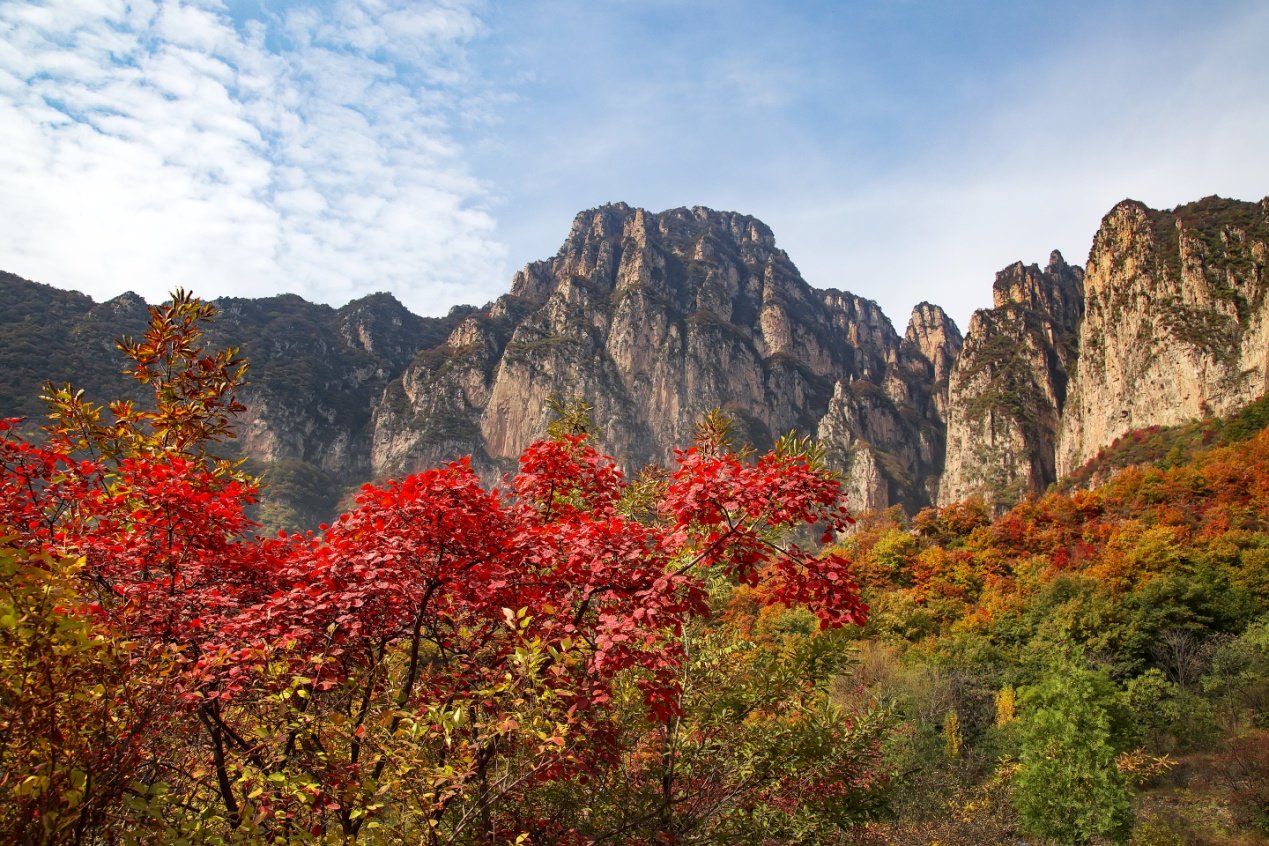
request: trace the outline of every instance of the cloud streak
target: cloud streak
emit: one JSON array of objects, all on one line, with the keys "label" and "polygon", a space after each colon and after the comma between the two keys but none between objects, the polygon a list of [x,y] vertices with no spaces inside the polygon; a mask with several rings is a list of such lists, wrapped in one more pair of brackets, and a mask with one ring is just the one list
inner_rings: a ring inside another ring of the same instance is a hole
[{"label": "cloud streak", "polygon": [[155,301],[177,285],[212,294],[255,296],[287,291],[338,304],[371,290],[392,290],[417,312],[432,313],[475,294],[495,295],[501,286],[503,247],[496,241],[487,188],[471,175],[456,137],[455,124],[482,109],[486,94],[466,64],[466,50],[483,26],[471,7],[456,3],[339,2],[321,12],[299,5],[268,19],[235,20],[217,3],[55,1],[0,6],[0,192],[10,213],[0,233],[0,267],[105,298],[130,288]]}]

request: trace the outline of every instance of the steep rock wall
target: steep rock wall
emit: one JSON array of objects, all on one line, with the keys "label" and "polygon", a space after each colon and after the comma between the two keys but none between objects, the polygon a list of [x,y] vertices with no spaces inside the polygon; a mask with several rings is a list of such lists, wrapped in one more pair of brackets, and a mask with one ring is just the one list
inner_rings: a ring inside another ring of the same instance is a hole
[{"label": "steep rock wall", "polygon": [[1154,211],[1135,201],[1120,202],[1103,220],[1090,252],[1086,280],[1086,314],[1079,336],[1080,357],[1056,446],[1058,474],[1070,473],[1126,431],[1152,425],[1169,425],[1233,410],[1264,393],[1269,375],[1269,311],[1266,305],[1266,266],[1269,262],[1269,199],[1254,204],[1211,197],[1167,212]]},{"label": "steep rock wall", "polygon": [[[372,462],[377,475],[405,472],[449,457],[456,451],[472,452],[487,470],[508,470],[521,449],[544,431],[552,397],[576,397],[590,402],[603,447],[631,471],[649,462],[667,463],[673,448],[690,442],[699,417],[717,407],[733,416],[742,438],[763,449],[785,432],[817,433],[835,440],[830,451],[858,491],[857,501],[873,504],[929,502],[929,475],[942,461],[942,419],[931,387],[959,343],[959,333],[942,312],[930,306],[910,329],[921,337],[902,340],[875,303],[838,290],[816,290],[807,285],[766,226],[752,217],[697,208],[652,213],[618,203],[579,214],[560,252],[551,260],[532,263],[514,277],[511,293],[467,320],[441,347],[419,354],[398,385],[389,386],[374,416]],[[890,474],[870,474],[855,458],[863,449]],[[863,385],[876,385],[881,405],[873,403]]]},{"label": "steep rock wall", "polygon": [[949,375],[946,465],[936,498],[941,505],[980,495],[999,508],[1008,507],[1027,495],[1039,492],[1056,480],[1054,442],[1066,401],[1068,374],[1076,359],[1077,337],[1083,313],[1083,273],[1054,250],[1046,269],[1016,263],[998,273],[993,288],[994,308],[973,314],[964,346]]}]

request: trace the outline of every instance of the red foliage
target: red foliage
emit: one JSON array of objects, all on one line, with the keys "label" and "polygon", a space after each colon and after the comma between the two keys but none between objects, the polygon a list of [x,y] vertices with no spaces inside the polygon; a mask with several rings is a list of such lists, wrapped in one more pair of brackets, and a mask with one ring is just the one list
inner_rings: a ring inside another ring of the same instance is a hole
[{"label": "red foliage", "polygon": [[[30,546],[86,558],[85,575],[102,614],[130,638],[182,647],[189,666],[179,686],[189,707],[212,719],[211,703],[230,704],[260,681],[252,669],[265,656],[289,656],[319,694],[381,662],[385,643],[410,644],[410,667],[399,706],[455,700],[503,679],[512,653],[528,636],[553,649],[581,648],[585,660],[551,667],[547,681],[571,702],[573,720],[592,723],[598,752],[611,685],[619,673],[635,670],[651,719],[663,723],[679,711],[684,626],[707,613],[704,572],[712,567],[755,589],[761,603],[810,606],[825,626],[864,623],[867,613],[843,555],[818,556],[785,538],[800,527],[819,525],[828,537],[848,523],[838,482],[801,455],[768,454],[750,462],[720,450],[698,447],[680,452],[650,519],[620,513],[627,482],[613,463],[578,436],[532,444],[505,494],[485,489],[467,460],[361,490],[356,507],[317,536],[246,537],[252,526],[243,512],[256,490],[209,460],[176,450],[112,461],[74,459],[65,441],[38,447],[4,436],[0,441],[0,499],[5,507],[3,532]],[[331,765],[328,778],[345,781],[356,771]],[[417,661],[424,646],[444,660]],[[559,750],[561,764],[585,750]],[[542,768],[544,776],[565,772],[557,766]],[[221,731],[208,721],[213,741]]]},{"label": "red foliage", "polygon": [[[364,486],[353,509],[317,534],[259,538],[244,509],[256,499],[256,483],[207,449],[228,436],[244,364],[233,349],[207,356],[198,345],[198,325],[215,311],[179,291],[171,305],[151,309],[151,328],[140,342],[121,341],[135,378],[154,389],[153,411],[115,402],[111,420],[71,389],[49,386],[48,442],[36,446],[14,436],[16,421],[0,421],[0,539],[32,551],[81,558],[86,607],[122,639],[173,657],[171,719],[192,728],[201,763],[174,769],[211,772],[230,827],[240,826],[245,811],[323,832],[335,825],[355,836],[358,790],[383,775],[389,755],[368,746],[394,736],[412,714],[445,738],[437,758],[449,761],[451,734],[464,737],[469,773],[455,763],[453,780],[480,779],[494,754],[527,759],[525,782],[586,774],[615,759],[615,683],[624,675],[641,687],[647,718],[663,725],[679,714],[685,663],[683,631],[708,612],[705,584],[711,570],[750,587],[758,605],[806,604],[826,627],[864,623],[867,612],[843,555],[818,555],[791,539],[815,530],[827,541],[849,523],[839,482],[819,466],[806,444],[789,444],[749,461],[708,440],[676,454],[676,468],[631,487],[614,463],[579,434],[530,444],[502,491],[485,489],[467,459],[396,481]],[[552,703],[546,734],[516,733],[517,678]],[[315,777],[322,802],[297,804],[269,786],[294,765]],[[299,733],[336,711],[339,720],[301,740]],[[437,712],[454,716],[454,726],[435,726]]]}]

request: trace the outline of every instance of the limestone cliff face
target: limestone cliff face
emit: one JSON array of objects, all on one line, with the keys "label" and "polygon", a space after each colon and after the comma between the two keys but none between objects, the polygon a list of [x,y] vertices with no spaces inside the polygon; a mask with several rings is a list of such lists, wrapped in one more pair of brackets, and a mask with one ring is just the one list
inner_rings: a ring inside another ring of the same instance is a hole
[{"label": "limestone cliff face", "polygon": [[252,366],[242,398],[248,409],[238,428],[243,452],[264,465],[289,460],[307,462],[322,471],[350,479],[369,475],[369,451],[363,439],[373,400],[413,357],[424,323],[389,295],[374,295],[337,309],[312,304],[292,295],[257,300],[229,299],[217,301],[222,317],[208,332],[211,345],[237,344]]},{"label": "limestone cliff face", "polygon": [[1212,197],[1165,212],[1154,211],[1132,200],[1118,204],[1103,220],[1088,258],[1086,283],[1086,314],[1079,336],[1080,357],[1057,443],[1057,471],[1068,474],[1126,431],[1150,425],[1168,425],[1233,410],[1264,393],[1269,374],[1269,310],[1266,306],[1266,266],[1269,262],[1269,199],[1248,203]]},{"label": "limestone cliff face", "polygon": [[[649,462],[667,463],[673,448],[690,442],[698,418],[719,406],[734,416],[742,437],[762,449],[786,431],[832,434],[830,452],[860,488],[856,500],[873,504],[928,501],[926,477],[942,458],[942,424],[930,386],[937,365],[925,355],[952,356],[960,335],[940,311],[930,311],[925,342],[901,340],[875,303],[840,291],[811,289],[761,221],[744,215],[694,208],[652,213],[618,203],[579,214],[557,256],[530,265],[514,277],[511,293],[464,321],[441,347],[417,355],[398,385],[388,386],[374,418],[372,460],[376,474],[403,472],[469,451],[488,469],[511,469],[518,453],[545,430],[551,397],[577,397],[591,403],[602,446],[632,471]],[[885,423],[870,411],[874,406],[890,417]]]},{"label": "limestone cliff face", "polygon": [[929,393],[937,406],[939,419],[946,423],[947,410],[946,406],[948,382],[955,363],[962,351],[964,340],[955,324],[940,307],[923,301],[914,308],[905,335],[905,343],[912,345],[931,366],[926,376],[931,385]]},{"label": "limestone cliff face", "polygon": [[948,416],[946,466],[938,491],[937,501],[943,505],[978,494],[1001,509],[1029,494],[1039,492],[1056,480],[1054,442],[1066,402],[1068,375],[1076,360],[1077,337],[1083,314],[1083,271],[1067,264],[1055,250],[1046,269],[1016,263],[998,273],[993,289],[994,308],[974,313],[961,354],[951,369],[947,394]]},{"label": "limestone cliff face", "polygon": [[945,450],[945,417],[947,374],[960,352],[962,339],[958,329],[941,308],[923,302],[914,309],[905,336],[896,349],[890,346],[888,361],[873,370],[880,375],[876,382],[866,376],[838,381],[827,411],[816,430],[817,437],[826,448],[831,461],[845,473],[850,507],[856,510],[881,509],[898,504],[912,512],[935,501]]},{"label": "limestone cliff face", "polygon": [[215,302],[222,314],[209,328],[207,341],[213,346],[238,345],[251,366],[241,398],[248,409],[238,423],[238,440],[232,444],[264,478],[262,519],[270,526],[310,527],[333,516],[343,493],[372,477],[369,423],[374,406],[387,386],[396,381],[422,346],[439,343],[456,318],[417,318],[389,294],[374,294],[335,309],[289,295],[260,299],[223,299]]},{"label": "limestone cliff face", "polygon": [[[996,275],[992,308],[975,313],[965,339],[937,305],[919,304],[901,338],[875,303],[846,292],[810,288],[764,224],[746,215],[695,208],[653,213],[618,203],[578,214],[559,254],[516,273],[509,293],[482,308],[457,307],[445,318],[416,318],[389,295],[372,295],[335,310],[291,296],[217,301],[223,314],[208,332],[211,346],[238,345],[251,363],[238,449],[266,479],[264,520],[272,526],[305,527],[332,516],[342,493],[368,479],[406,473],[469,453],[489,479],[513,467],[519,452],[545,429],[552,397],[581,398],[592,404],[602,446],[632,472],[647,462],[666,463],[673,447],[689,443],[699,416],[718,406],[734,416],[743,439],[762,449],[790,430],[820,438],[830,462],[845,475],[852,508],[919,507],[982,494],[999,508],[1042,489],[1130,429],[1230,411],[1263,393],[1269,381],[1269,200],[1246,204],[1212,197],[1162,213],[1127,200],[1108,213],[1090,251],[1086,274],[1054,252],[1045,268],[1014,264]],[[97,400],[139,394],[120,374],[112,339],[143,329],[147,306],[133,294],[102,303],[0,272],[0,416],[40,414],[39,385],[46,379],[75,382]]]},{"label": "limestone cliff face", "polygon": [[410,472],[469,454],[482,466],[491,463],[480,434],[480,415],[489,398],[493,371],[506,344],[507,328],[486,314],[465,316],[441,345],[420,352],[397,379],[388,385],[375,408],[370,433],[370,456],[375,476]]}]

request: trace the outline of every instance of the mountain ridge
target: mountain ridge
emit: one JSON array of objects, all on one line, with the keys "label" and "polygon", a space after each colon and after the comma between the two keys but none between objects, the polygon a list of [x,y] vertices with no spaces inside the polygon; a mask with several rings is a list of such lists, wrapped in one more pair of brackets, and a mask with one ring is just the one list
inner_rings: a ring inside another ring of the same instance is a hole
[{"label": "mountain ridge", "polygon": [[[741,436],[762,448],[789,429],[819,437],[858,510],[902,505],[908,511],[982,494],[999,510],[1047,487],[1129,428],[1221,412],[1255,398],[1269,380],[1269,319],[1263,274],[1269,250],[1269,199],[1251,203],[1211,197],[1162,212],[1127,199],[1104,216],[1084,271],[1053,251],[1045,267],[1016,262],[996,274],[992,308],[976,311],[964,336],[942,309],[927,302],[915,306],[902,336],[875,302],[846,291],[809,286],[768,226],[754,216],[696,206],[653,213],[618,202],[578,213],[558,253],[516,272],[507,293],[485,306],[457,306],[444,317],[418,317],[388,293],[370,294],[336,309],[294,296],[216,300],[223,314],[209,332],[209,343],[238,345],[253,364],[239,443],[243,454],[276,479],[306,479],[326,495],[275,487],[269,520],[279,525],[311,525],[331,512],[340,492],[372,477],[404,474],[468,452],[490,478],[513,467],[518,451],[545,428],[550,398],[570,395],[591,403],[603,445],[632,473],[689,440],[699,415],[718,406],[735,417]],[[104,400],[128,388],[98,352],[144,323],[144,302],[126,294],[103,303],[0,273],[0,297],[13,306],[0,324],[0,414],[38,414],[38,383],[73,380]]]}]

